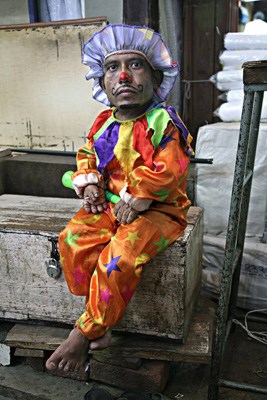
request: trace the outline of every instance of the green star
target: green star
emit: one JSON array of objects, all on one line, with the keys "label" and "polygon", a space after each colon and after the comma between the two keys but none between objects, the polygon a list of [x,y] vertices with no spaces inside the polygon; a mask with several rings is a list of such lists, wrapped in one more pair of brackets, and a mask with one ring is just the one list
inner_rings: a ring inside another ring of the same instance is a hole
[{"label": "green star", "polygon": [[160,197],[160,200],[163,201],[168,197],[169,193],[169,191],[165,188],[161,190],[162,191],[156,192],[151,193],[157,196]]},{"label": "green star", "polygon": [[79,326],[83,329],[85,329],[85,326],[83,322],[83,318],[85,318],[85,314],[84,312],[80,318],[79,318],[77,322],[78,326]]},{"label": "green star", "polygon": [[165,239],[163,235],[162,234],[159,242],[154,242],[155,245],[158,246],[157,252],[159,252],[163,250],[168,244],[170,241],[170,239]]},{"label": "green star", "polygon": [[81,236],[79,235],[73,235],[70,229],[69,228],[66,239],[63,241],[67,243],[70,248],[71,245],[78,246],[77,242],[75,241]]}]

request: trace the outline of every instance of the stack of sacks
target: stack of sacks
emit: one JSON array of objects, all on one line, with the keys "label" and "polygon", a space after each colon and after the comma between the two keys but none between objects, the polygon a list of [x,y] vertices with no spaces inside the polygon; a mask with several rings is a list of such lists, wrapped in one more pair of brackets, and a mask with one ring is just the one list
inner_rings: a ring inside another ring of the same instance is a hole
[{"label": "stack of sacks", "polygon": [[[224,43],[225,49],[220,56],[220,60],[223,70],[212,76],[210,79],[220,91],[226,92],[225,98],[226,102],[221,105],[213,114],[219,117],[223,122],[240,121],[241,119],[243,100],[243,73],[242,66],[244,62],[263,60],[267,60],[267,23],[261,20],[255,20],[246,25],[244,32],[232,33],[225,34]],[[262,120],[267,119],[267,96],[265,96],[263,103],[261,118]],[[227,96],[230,90],[232,96]]]},{"label": "stack of sacks", "polygon": [[[202,286],[205,293],[213,297],[217,297],[219,291],[221,274],[223,263],[232,188],[240,125],[238,122],[221,122],[201,127],[198,132],[195,152],[197,158],[213,158],[213,165],[197,164],[196,205],[204,208],[203,268],[202,279]],[[260,128],[255,163],[245,241],[238,297],[238,306],[246,309],[267,308],[267,244],[262,241],[267,213],[267,123],[261,123]]]}]

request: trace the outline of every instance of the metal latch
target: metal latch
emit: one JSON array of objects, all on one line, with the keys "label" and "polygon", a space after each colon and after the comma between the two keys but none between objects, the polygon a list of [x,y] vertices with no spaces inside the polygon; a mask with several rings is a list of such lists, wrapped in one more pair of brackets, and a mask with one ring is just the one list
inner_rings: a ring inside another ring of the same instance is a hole
[{"label": "metal latch", "polygon": [[50,258],[45,261],[45,263],[48,275],[54,279],[58,278],[61,274],[62,270],[60,262],[60,256],[57,245],[58,245],[58,241],[57,237],[49,237],[48,239],[52,244],[52,249],[50,254]]}]

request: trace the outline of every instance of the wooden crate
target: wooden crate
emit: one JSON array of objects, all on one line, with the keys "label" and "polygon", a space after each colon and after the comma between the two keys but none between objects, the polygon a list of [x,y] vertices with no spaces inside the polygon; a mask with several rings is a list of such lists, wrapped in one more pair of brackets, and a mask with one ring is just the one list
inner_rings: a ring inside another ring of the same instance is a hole
[{"label": "wooden crate", "polygon": [[[62,273],[58,279],[49,278],[44,261],[50,257],[51,244],[47,239],[52,236],[56,236],[74,214],[81,207],[81,201],[77,199],[68,199],[13,195],[1,195],[0,200],[0,250],[1,254],[0,309],[0,318],[20,320],[30,320],[55,321],[72,325],[84,309],[84,299],[73,295],[69,292]],[[144,271],[139,286],[128,307],[125,315],[116,328],[117,330],[175,339],[183,341],[186,336],[194,305],[197,299],[200,285],[202,262],[202,210],[197,207],[191,207],[188,216],[188,226],[183,234],[174,244],[158,255],[144,267]]]}]

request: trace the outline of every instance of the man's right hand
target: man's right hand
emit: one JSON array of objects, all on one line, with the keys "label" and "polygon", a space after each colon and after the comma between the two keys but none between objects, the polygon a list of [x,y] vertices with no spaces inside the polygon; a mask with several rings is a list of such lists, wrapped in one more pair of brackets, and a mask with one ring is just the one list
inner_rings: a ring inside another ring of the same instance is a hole
[{"label": "man's right hand", "polygon": [[91,184],[87,186],[86,186],[84,190],[84,198],[83,205],[86,212],[89,213],[98,214],[96,213],[102,212],[107,209],[108,206],[106,201],[105,194],[105,190],[102,188],[96,185]]}]

